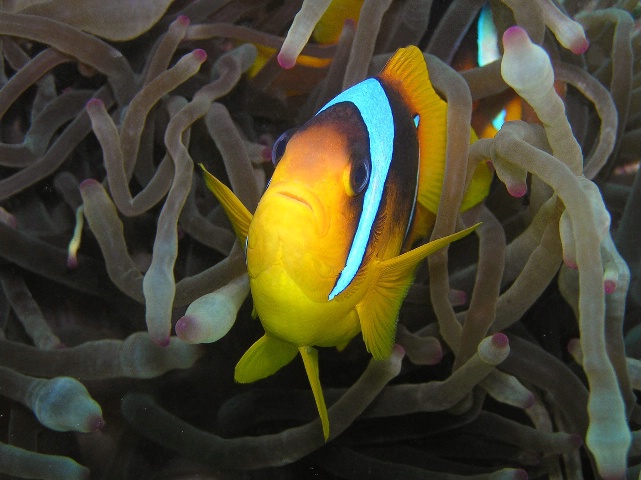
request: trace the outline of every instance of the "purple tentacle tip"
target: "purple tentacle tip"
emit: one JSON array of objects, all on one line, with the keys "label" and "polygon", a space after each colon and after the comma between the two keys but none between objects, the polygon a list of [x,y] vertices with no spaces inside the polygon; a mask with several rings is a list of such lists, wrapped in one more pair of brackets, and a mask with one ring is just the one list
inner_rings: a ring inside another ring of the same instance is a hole
[{"label": "purple tentacle tip", "polygon": [[90,178],[83,180],[79,185],[80,190],[91,187],[99,183],[96,179]]},{"label": "purple tentacle tip", "polygon": [[578,39],[574,42],[571,44],[570,49],[573,53],[578,55],[582,54],[586,52],[590,45],[589,41],[587,38],[583,37]]},{"label": "purple tentacle tip", "polygon": [[67,267],[69,270],[73,270],[77,268],[78,266],[78,261],[77,257],[71,256],[70,255],[67,259]]},{"label": "purple tentacle tip", "polygon": [[198,62],[203,63],[207,58],[207,53],[202,49],[197,49],[193,51],[193,53],[195,57]]},{"label": "purple tentacle tip", "polygon": [[152,342],[159,346],[164,348],[165,347],[169,346],[170,342],[170,337],[169,335],[159,336],[154,335],[150,335]]},{"label": "purple tentacle tip", "polygon": [[583,445],[583,441],[581,436],[580,435],[575,433],[570,435],[570,442],[575,448],[579,448]]},{"label": "purple tentacle tip", "polygon": [[182,316],[177,322],[175,326],[175,330],[176,334],[180,339],[188,342],[192,342],[196,340],[195,336],[194,325],[194,318],[190,316]]},{"label": "purple tentacle tip", "polygon": [[497,348],[503,348],[507,347],[510,342],[507,337],[508,336],[503,333],[495,333],[492,337],[492,345],[496,347]]},{"label": "purple tentacle tip", "polygon": [[280,66],[285,69],[290,69],[294,67],[296,62],[296,59],[289,56],[281,52],[281,53],[278,54],[277,59]]},{"label": "purple tentacle tip", "polygon": [[105,422],[102,416],[99,415],[93,416],[87,421],[88,431],[92,432],[101,431],[105,424]]},{"label": "purple tentacle tip", "polygon": [[602,475],[603,480],[623,480],[627,477],[626,476],[625,472],[617,472],[610,475]]},{"label": "purple tentacle tip", "polygon": [[527,472],[525,470],[521,469],[517,469],[515,472],[514,477],[515,480],[528,480],[529,477]]},{"label": "purple tentacle tip", "polygon": [[604,282],[604,290],[606,294],[611,294],[615,292],[617,287],[617,282],[612,280],[607,280],[605,281]]},{"label": "purple tentacle tip", "polygon": [[509,340],[507,336],[505,334],[501,333],[497,333],[492,336],[492,337],[491,341],[493,346],[500,349],[506,348],[509,344]]},{"label": "purple tentacle tip", "polygon": [[512,196],[516,198],[520,198],[524,196],[527,192],[527,185],[525,184],[519,184],[521,183],[513,185],[508,186],[508,193]]},{"label": "purple tentacle tip", "polygon": [[266,162],[271,161],[272,157],[272,149],[269,147],[264,147],[261,151],[262,160]]},{"label": "purple tentacle tip", "polygon": [[393,354],[399,355],[402,359],[406,354],[406,352],[404,348],[399,344],[395,344],[393,350]]},{"label": "purple tentacle tip", "polygon": [[177,17],[176,22],[183,26],[188,26],[190,23],[190,18],[184,15],[180,15],[182,16]]},{"label": "purple tentacle tip", "polygon": [[521,42],[529,39],[526,31],[522,28],[518,26],[512,26],[505,31],[503,35],[503,43]]},{"label": "purple tentacle tip", "polygon": [[535,397],[533,393],[531,392],[530,392],[523,404],[523,408],[526,409],[531,408],[535,403]]},{"label": "purple tentacle tip", "polygon": [[101,99],[95,98],[91,98],[91,99],[87,101],[86,106],[87,109],[93,109],[102,108],[104,107],[104,103]]}]

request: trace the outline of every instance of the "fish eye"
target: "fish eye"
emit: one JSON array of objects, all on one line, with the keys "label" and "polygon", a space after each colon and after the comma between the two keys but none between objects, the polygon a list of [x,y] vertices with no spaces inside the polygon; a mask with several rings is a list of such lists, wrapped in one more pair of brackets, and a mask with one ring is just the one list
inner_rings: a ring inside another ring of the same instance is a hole
[{"label": "fish eye", "polygon": [[349,170],[348,178],[345,178],[345,187],[346,191],[349,196],[355,196],[363,192],[369,183],[371,168],[371,162],[368,156],[359,156],[352,160]]},{"label": "fish eye", "polygon": [[272,149],[272,162],[274,166],[278,166],[277,165],[284,154],[287,144],[297,129],[289,129],[279,136],[275,142]]}]

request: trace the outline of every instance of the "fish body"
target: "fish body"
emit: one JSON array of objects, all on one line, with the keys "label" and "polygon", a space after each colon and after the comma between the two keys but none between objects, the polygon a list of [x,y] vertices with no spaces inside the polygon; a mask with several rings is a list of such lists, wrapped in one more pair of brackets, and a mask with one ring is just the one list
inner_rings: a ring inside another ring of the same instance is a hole
[{"label": "fish body", "polygon": [[[245,242],[248,273],[255,311],[266,334],[251,346],[236,366],[235,379],[244,384],[272,375],[300,353],[304,363],[322,423],[325,440],[329,435],[329,421],[319,378],[316,347],[343,347],[361,332],[368,351],[377,359],[388,358],[393,348],[399,308],[413,280],[415,266],[430,253],[469,233],[474,227],[412,249],[417,240],[426,236],[437,210],[444,169],[446,104],[432,89],[422,53],[415,46],[398,50],[378,76],[369,78],[336,96],[295,133],[285,133],[274,145],[275,172],[252,217],[232,192],[215,178],[205,172],[206,183],[224,207],[240,240]],[[464,209],[486,197],[490,176],[488,166],[480,165],[464,201]]]}]

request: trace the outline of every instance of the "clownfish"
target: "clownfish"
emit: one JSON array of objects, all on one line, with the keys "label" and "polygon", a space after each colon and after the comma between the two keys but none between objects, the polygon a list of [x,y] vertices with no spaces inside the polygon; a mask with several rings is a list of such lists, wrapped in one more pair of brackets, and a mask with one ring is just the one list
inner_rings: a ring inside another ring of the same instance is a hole
[{"label": "clownfish", "polygon": [[[445,162],[447,104],[433,91],[422,52],[414,46],[398,50],[380,74],[341,92],[297,131],[284,133],[273,146],[274,174],[252,217],[232,191],[204,169],[206,184],[222,204],[240,241],[244,243],[254,309],[266,333],[249,348],[235,367],[235,380],[244,384],[272,375],[300,354],[313,392],[326,441],[329,435],[328,415],[319,378],[317,346],[343,348],[361,331],[366,347],[376,360],[390,357],[394,344],[399,310],[414,277],[415,266],[433,252],[470,233],[476,226],[412,249],[415,241],[427,235],[438,207]],[[488,192],[491,175],[486,164],[479,165],[464,200],[463,210],[481,202]]]}]

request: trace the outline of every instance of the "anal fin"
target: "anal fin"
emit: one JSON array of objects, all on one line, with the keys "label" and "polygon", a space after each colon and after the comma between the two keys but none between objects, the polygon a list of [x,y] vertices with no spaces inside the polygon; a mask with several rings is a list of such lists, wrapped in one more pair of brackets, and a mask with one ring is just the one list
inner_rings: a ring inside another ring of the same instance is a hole
[{"label": "anal fin", "polygon": [[275,373],[293,360],[298,350],[296,346],[287,342],[271,337],[266,334],[254,343],[246,352],[239,361],[235,369],[235,381],[242,383],[250,383],[267,377]]},{"label": "anal fin", "polygon": [[303,360],[305,368],[312,390],[321,422],[325,441],[327,441],[329,436],[329,423],[328,414],[321,385],[319,376],[318,353],[315,348],[303,346],[298,349]]},{"label": "anal fin", "polygon": [[376,281],[362,301],[355,306],[359,316],[364,341],[368,350],[375,359],[383,360],[388,358],[392,351],[395,339],[397,319],[401,304],[413,280],[415,268],[419,262],[434,252],[467,235],[477,228],[478,224],[471,227],[420,246],[400,255],[381,262],[374,268],[378,269]]}]

